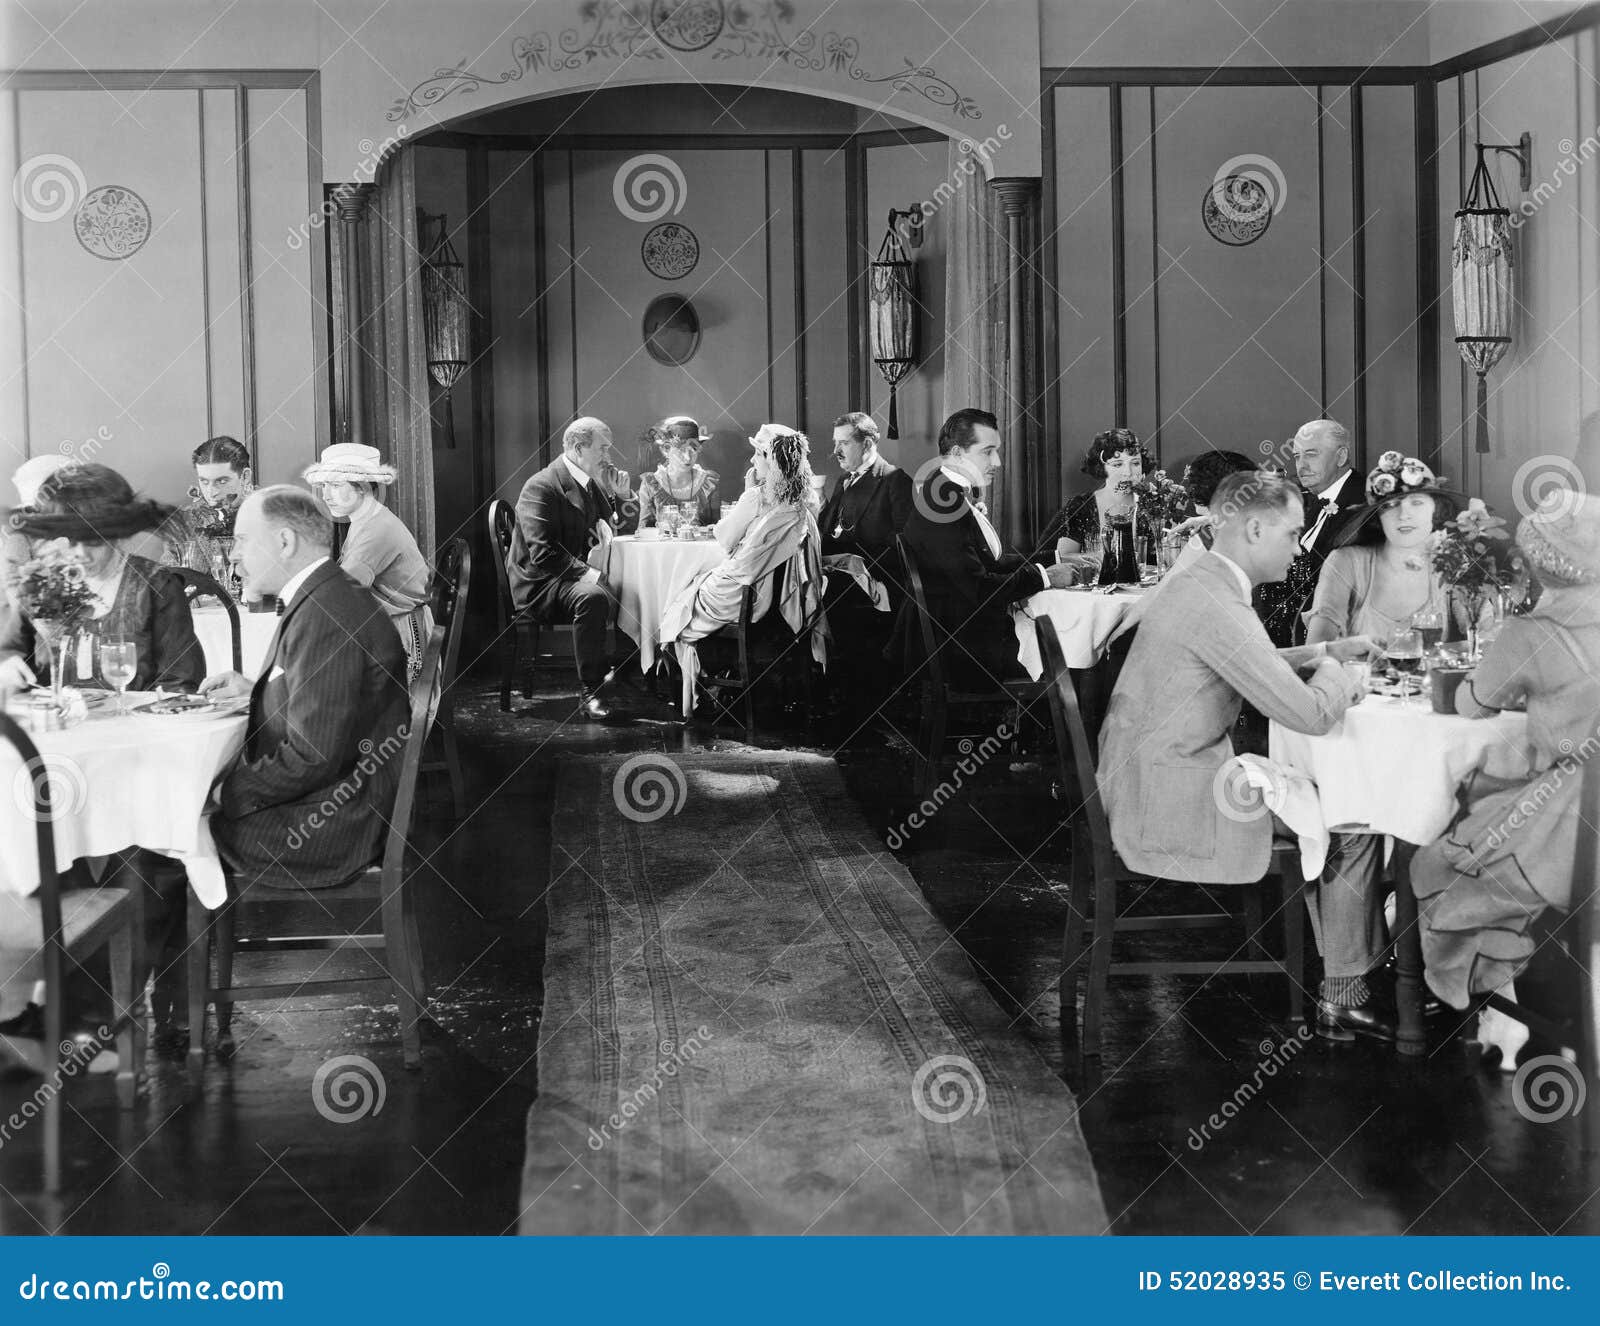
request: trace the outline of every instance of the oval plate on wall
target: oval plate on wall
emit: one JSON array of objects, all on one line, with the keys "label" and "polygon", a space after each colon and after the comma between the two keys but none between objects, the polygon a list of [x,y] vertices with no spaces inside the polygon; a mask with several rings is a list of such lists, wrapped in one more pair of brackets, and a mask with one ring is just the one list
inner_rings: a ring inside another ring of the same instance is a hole
[{"label": "oval plate on wall", "polygon": [[688,298],[677,294],[663,294],[653,299],[647,307],[643,319],[644,346],[652,359],[659,363],[675,366],[687,363],[697,351],[701,338],[701,324],[697,310]]}]

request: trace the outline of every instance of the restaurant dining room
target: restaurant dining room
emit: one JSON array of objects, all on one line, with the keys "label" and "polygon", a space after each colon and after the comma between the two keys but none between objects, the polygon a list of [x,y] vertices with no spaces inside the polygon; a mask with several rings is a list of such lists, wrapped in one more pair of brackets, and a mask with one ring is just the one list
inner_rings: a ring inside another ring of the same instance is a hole
[{"label": "restaurant dining room", "polygon": [[0,0],[0,814],[0,1233],[11,1235],[1206,1235],[1571,1236],[1600,1234],[1600,591],[1600,463],[1600,3],[1381,0]]}]

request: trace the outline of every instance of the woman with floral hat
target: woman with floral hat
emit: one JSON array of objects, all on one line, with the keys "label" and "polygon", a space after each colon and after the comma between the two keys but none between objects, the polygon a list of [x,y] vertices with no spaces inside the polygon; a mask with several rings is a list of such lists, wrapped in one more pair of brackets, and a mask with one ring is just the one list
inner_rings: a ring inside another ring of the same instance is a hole
[{"label": "woman with floral hat", "polygon": [[1520,523],[1515,538],[1523,560],[1544,589],[1535,608],[1509,620],[1457,693],[1457,712],[1476,719],[1525,704],[1530,769],[1514,782],[1475,772],[1461,790],[1462,813],[1444,836],[1415,855],[1410,873],[1419,902],[1426,981],[1442,1001],[1464,1008],[1472,995],[1500,990],[1521,971],[1536,948],[1531,926],[1546,909],[1568,910],[1577,849],[1578,797],[1584,762],[1600,755],[1595,723],[1600,713],[1600,499],[1568,490]]},{"label": "woman with floral hat", "polygon": [[358,443],[341,443],[325,448],[319,461],[306,469],[303,476],[324,503],[335,520],[349,522],[338,565],[383,603],[407,650],[411,677],[420,670],[423,647],[434,625],[429,605],[430,569],[415,540],[401,519],[382,504],[379,491],[396,480],[396,469],[382,463],[378,449]]}]

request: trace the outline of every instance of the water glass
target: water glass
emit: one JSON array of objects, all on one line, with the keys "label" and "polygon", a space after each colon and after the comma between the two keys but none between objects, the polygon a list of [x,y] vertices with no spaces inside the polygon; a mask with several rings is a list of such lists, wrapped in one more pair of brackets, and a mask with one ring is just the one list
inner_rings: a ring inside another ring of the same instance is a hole
[{"label": "water glass", "polygon": [[137,668],[137,648],[135,640],[130,637],[121,635],[108,635],[101,638],[99,653],[101,676],[116,688],[117,694],[117,712],[119,716],[125,713],[125,691],[134,678]]}]

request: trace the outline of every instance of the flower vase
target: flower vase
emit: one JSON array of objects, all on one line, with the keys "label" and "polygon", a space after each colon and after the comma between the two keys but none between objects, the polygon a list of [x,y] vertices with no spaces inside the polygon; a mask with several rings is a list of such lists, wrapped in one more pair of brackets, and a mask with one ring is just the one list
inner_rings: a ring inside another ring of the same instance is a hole
[{"label": "flower vase", "polygon": [[65,623],[52,621],[34,621],[35,633],[44,645],[49,664],[49,691],[51,707],[58,716],[64,714],[65,708],[62,692],[68,640],[70,633]]}]

